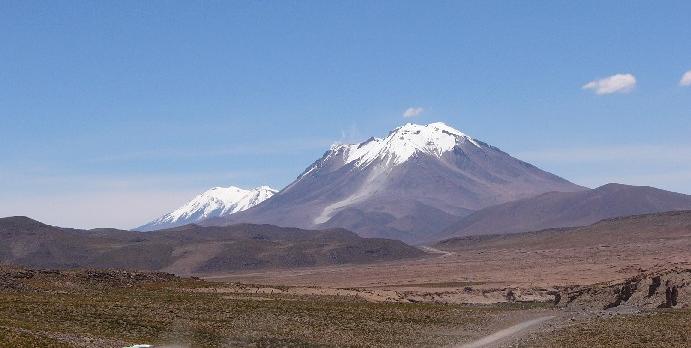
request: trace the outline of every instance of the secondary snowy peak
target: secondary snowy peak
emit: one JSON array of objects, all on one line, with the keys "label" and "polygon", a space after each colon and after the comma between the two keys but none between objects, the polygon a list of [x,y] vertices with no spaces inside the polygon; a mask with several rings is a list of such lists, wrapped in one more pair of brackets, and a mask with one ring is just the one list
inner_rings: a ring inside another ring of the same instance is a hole
[{"label": "secondary snowy peak", "polygon": [[385,160],[388,164],[397,165],[404,163],[416,153],[423,153],[440,157],[443,153],[452,150],[457,144],[468,142],[476,146],[481,147],[479,143],[469,136],[443,123],[439,122],[426,125],[421,125],[409,123],[394,129],[385,139],[371,138],[364,142],[357,144],[332,145],[331,151],[335,153],[341,153],[344,159],[344,164],[353,163],[358,167],[365,166],[378,159]]},{"label": "secondary snowy peak", "polygon": [[206,191],[179,208],[137,229],[140,230],[150,230],[177,226],[201,221],[209,218],[225,216],[238,212],[246,210],[264,201],[279,192],[267,186],[261,186],[254,189],[247,190],[233,186],[229,187],[215,187]]}]

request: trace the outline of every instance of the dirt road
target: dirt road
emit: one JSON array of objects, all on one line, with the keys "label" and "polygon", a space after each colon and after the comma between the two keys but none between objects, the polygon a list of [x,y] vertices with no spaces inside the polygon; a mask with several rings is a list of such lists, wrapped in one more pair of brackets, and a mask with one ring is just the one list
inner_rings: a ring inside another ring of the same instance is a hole
[{"label": "dirt road", "polygon": [[529,320],[499,331],[472,342],[456,346],[456,348],[475,348],[486,347],[501,340],[506,340],[518,335],[523,331],[542,323],[555,317],[553,316],[544,316],[535,319]]}]

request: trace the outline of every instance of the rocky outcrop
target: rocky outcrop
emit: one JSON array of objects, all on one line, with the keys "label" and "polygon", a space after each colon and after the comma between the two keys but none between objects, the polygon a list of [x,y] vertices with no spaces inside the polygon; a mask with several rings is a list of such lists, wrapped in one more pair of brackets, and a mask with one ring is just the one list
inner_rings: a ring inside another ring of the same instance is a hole
[{"label": "rocky outcrop", "polygon": [[560,289],[559,293],[555,294],[555,302],[557,306],[573,308],[610,309],[625,306],[639,308],[691,308],[691,269],[673,269],[665,271],[642,273],[623,282],[614,284],[610,283],[587,286],[577,286]]},{"label": "rocky outcrop", "polygon": [[[159,284],[182,281],[184,279],[172,274],[161,272],[140,272],[110,269],[96,270],[92,269],[76,270],[61,270],[27,269],[16,267],[0,265],[0,291],[7,292],[30,291],[41,291],[45,289],[58,287],[71,288],[99,288],[108,289],[138,286],[148,284]],[[195,280],[197,278],[189,278]]]}]

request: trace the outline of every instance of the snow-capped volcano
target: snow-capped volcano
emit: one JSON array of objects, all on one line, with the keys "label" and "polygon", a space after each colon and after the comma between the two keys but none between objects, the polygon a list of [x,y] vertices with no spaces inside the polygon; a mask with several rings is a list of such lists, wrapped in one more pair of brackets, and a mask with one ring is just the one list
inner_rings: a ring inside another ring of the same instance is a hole
[{"label": "snow-capped volcano", "polygon": [[384,138],[372,138],[357,144],[335,144],[319,159],[311,165],[292,183],[269,200],[249,210],[208,223],[219,224],[241,222],[269,223],[284,226],[311,228],[344,227],[366,236],[390,237],[413,242],[439,230],[458,218],[485,207],[552,191],[578,191],[584,188],[510,156],[497,148],[469,136],[443,123],[432,123],[427,125],[407,124],[394,129]]},{"label": "snow-capped volcano", "polygon": [[278,191],[266,186],[261,186],[254,189],[247,190],[232,186],[228,187],[215,187],[206,191],[179,208],[152,221],[136,229],[144,231],[168,228],[202,221],[208,219],[230,215],[250,208],[264,201],[274,195]]},{"label": "snow-capped volcano", "polygon": [[330,154],[343,154],[344,165],[352,163],[357,167],[367,166],[377,160],[382,160],[393,166],[401,164],[405,162],[417,153],[432,155],[440,158],[444,152],[451,151],[457,144],[467,142],[481,148],[479,143],[467,135],[443,123],[439,122],[426,125],[420,125],[409,123],[395,129],[384,139],[372,138],[362,143],[356,144],[334,144],[330,150]]}]

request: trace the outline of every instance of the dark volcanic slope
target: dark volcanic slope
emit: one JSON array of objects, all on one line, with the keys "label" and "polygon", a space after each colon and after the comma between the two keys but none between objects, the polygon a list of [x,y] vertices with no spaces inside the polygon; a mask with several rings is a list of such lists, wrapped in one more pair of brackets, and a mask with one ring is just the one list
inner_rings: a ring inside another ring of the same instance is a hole
[{"label": "dark volcanic slope", "polygon": [[[675,247],[686,248],[691,248],[691,211],[670,212],[640,215],[607,219],[588,226],[565,228],[548,229],[539,231],[497,235],[482,235],[458,237],[439,242],[434,246],[443,250],[502,249],[523,249],[532,250],[569,248],[574,249],[594,247],[599,248],[608,248],[623,244],[648,243],[657,243],[663,240],[679,240]],[[659,251],[664,254],[664,249]]]},{"label": "dark volcanic slope", "polygon": [[221,227],[204,227],[189,225],[178,228],[145,233],[108,229],[86,231],[49,226],[25,217],[0,218],[0,262],[40,268],[73,268],[80,267],[121,268],[143,270],[161,270],[181,274],[208,273],[270,268],[296,267],[353,263],[364,263],[421,256],[423,252],[400,241],[362,238],[349,231],[341,229],[314,231],[263,225],[245,224]]},{"label": "dark volcanic slope", "polygon": [[458,236],[514,233],[558,227],[571,227],[588,225],[603,219],[641,214],[683,210],[691,210],[691,196],[662,190],[650,187],[632,186],[617,184],[608,184],[592,190],[576,192],[551,192],[534,197],[485,208],[458,220],[435,237],[439,240]]}]

